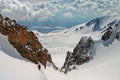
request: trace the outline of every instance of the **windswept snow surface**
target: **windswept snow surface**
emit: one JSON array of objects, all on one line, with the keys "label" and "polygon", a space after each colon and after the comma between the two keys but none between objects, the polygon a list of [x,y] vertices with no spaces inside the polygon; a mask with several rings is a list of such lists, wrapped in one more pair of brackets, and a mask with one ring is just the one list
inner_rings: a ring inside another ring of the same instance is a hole
[{"label": "windswept snow surface", "polygon": [[[47,64],[47,69],[44,69],[43,65],[40,71],[39,71],[36,65],[21,57],[20,56],[16,50],[10,45],[6,37],[0,34],[0,80],[120,80],[120,41],[116,40],[114,40],[114,42],[108,46],[104,46],[102,41],[99,39],[101,39],[101,35],[100,31],[98,31],[92,32],[92,28],[90,28],[94,26],[91,25],[91,27],[86,27],[84,22],[84,24],[78,25],[74,27],[63,31],[45,34],[40,33],[36,31],[33,32],[37,35],[37,36],[39,40],[43,45],[43,46],[47,48],[52,57],[55,64],[60,68],[63,66],[67,52],[68,51],[72,51],[75,47],[76,45],[79,41],[82,35],[83,36],[91,36],[95,41],[96,45],[96,53],[93,60],[78,67],[78,69],[70,72],[66,75],[61,72],[61,74],[59,71],[55,71],[52,66],[49,65],[51,64]],[[112,22],[107,19],[107,21],[103,23],[102,22],[103,27],[110,22]],[[81,27],[80,30],[76,30],[76,28],[78,28]]]}]

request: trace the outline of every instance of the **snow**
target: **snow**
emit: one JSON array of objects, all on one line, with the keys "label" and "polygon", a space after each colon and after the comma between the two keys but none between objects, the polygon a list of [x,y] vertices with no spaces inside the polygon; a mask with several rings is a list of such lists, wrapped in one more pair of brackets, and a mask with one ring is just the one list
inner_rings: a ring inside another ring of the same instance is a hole
[{"label": "snow", "polygon": [[37,65],[36,65],[21,57],[17,51],[12,47],[8,41],[6,36],[3,36],[1,33],[0,35],[0,80],[26,80],[24,79],[29,80],[53,80],[54,78],[54,77],[58,80],[62,80],[60,79],[66,80],[66,76],[64,74],[54,70],[51,66],[48,66],[46,71],[43,66],[41,66],[41,70],[39,72]]},{"label": "snow", "polygon": [[20,56],[18,52],[11,46],[7,39],[7,37],[6,37],[1,34],[0,35],[0,48],[1,46],[0,51],[0,79],[3,80],[22,80],[27,79],[32,80],[37,79],[35,80],[39,79],[40,75],[39,77],[39,71],[35,67],[37,66],[29,62]]},{"label": "snow", "polygon": [[7,39],[7,36],[2,36],[4,35],[0,34],[0,50],[7,54],[8,55],[12,57],[17,58],[23,60],[23,59],[18,52],[14,49],[12,45],[11,46]]},{"label": "snow", "polygon": [[39,73],[40,73],[37,69],[36,67],[35,69],[35,65],[24,61],[19,60],[15,58],[13,58],[5,54],[4,52],[0,51],[0,79],[3,80],[22,80],[26,79],[31,80],[38,80],[40,76]]},{"label": "snow", "polygon": [[[82,65],[78,67],[78,69],[68,72],[66,75],[58,70],[57,71],[53,69],[53,67],[49,64],[47,64],[47,68],[45,70],[43,65],[39,71],[37,65],[21,57],[17,51],[12,46],[8,41],[7,36],[2,36],[4,35],[0,34],[0,80],[120,80],[120,56],[120,41],[115,39],[109,46],[105,46],[103,45],[103,41],[99,40],[101,39],[101,33],[100,31],[92,32],[90,31],[91,27],[87,29],[86,28],[85,23],[80,25],[75,26],[72,28],[68,29],[58,32],[51,33],[45,34],[40,33],[36,31],[34,31],[39,40],[43,45],[46,49],[47,48],[53,59],[53,62],[60,68],[63,66],[67,52],[67,51],[71,51],[74,49],[76,45],[79,41],[82,36],[90,36],[95,40],[96,52],[94,59],[89,62]],[[109,23],[107,22],[111,22],[110,19],[106,19],[108,20],[101,25],[105,25]],[[77,31],[76,32],[76,28],[82,27],[81,26],[84,28]]]},{"label": "snow", "polygon": [[[83,80],[119,80],[120,78],[119,73],[120,75],[120,69],[119,71],[120,63],[120,55],[119,57],[120,53],[119,55],[120,49],[119,51],[120,46],[120,42],[119,41],[115,41],[110,47],[106,48],[101,44],[100,43],[96,46],[98,46],[97,48],[97,52],[95,58],[90,62],[83,65],[78,68],[80,69],[69,73],[67,74],[72,78],[76,80],[82,79]],[[73,75],[72,77],[72,74],[76,74],[75,78]]]},{"label": "snow", "polygon": [[[119,76],[120,72],[119,68],[120,66],[120,53],[119,55],[120,49],[120,41],[116,40],[112,41],[114,42],[108,42],[112,44],[109,44],[109,46],[104,46],[102,41],[100,40],[102,35],[101,32],[101,31],[92,32],[90,29],[92,25],[91,24],[90,28],[86,29],[85,22],[84,24],[78,25],[71,28],[70,29],[55,33],[43,34],[38,35],[38,37],[41,43],[48,49],[52,56],[55,63],[59,68],[63,66],[65,59],[65,57],[67,53],[67,51],[72,51],[74,47],[75,47],[79,40],[80,40],[81,36],[90,36],[95,40],[96,46],[96,54],[93,60],[88,63],[85,64],[80,66],[77,70],[69,72],[67,75],[68,76],[70,80],[81,80],[79,79],[86,80],[119,80],[120,78]],[[101,23],[101,28],[102,28],[109,23],[113,21],[117,17],[115,16],[113,17],[108,17],[103,20],[103,23]],[[75,31],[77,27],[78,28],[81,27],[81,26],[85,27],[81,30]]]}]

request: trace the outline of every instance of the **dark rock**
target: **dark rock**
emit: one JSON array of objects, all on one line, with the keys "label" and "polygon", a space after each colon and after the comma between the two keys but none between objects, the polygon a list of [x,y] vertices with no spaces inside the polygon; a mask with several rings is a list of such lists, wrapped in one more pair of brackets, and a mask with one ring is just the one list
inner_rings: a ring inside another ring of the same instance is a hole
[{"label": "dark rock", "polygon": [[87,23],[86,22],[86,26],[88,26],[88,27],[94,24],[93,31],[97,31],[100,30],[100,20],[103,18],[96,18],[92,20]]},{"label": "dark rock", "polygon": [[112,22],[111,24],[113,25],[109,27],[107,26],[109,28],[104,29],[104,32],[102,32],[103,34],[101,38],[102,41],[103,39],[103,45],[107,47],[113,43],[115,39],[119,40],[120,42],[120,24],[118,19],[114,24],[114,26]]},{"label": "dark rock", "polygon": [[106,25],[110,27],[114,25],[117,21],[118,20],[115,20]]},{"label": "dark rock", "polygon": [[103,42],[104,41],[108,40],[111,36],[112,32],[112,28],[110,27],[109,27],[102,37]]},{"label": "dark rock", "polygon": [[5,17],[5,21],[11,20],[7,17]]},{"label": "dark rock", "polygon": [[79,42],[75,48],[74,48],[73,52],[69,52],[68,50],[64,65],[63,66],[61,69],[62,70],[66,73],[69,71],[74,70],[72,69],[76,69],[76,66],[78,66],[89,61],[93,58],[94,54],[94,48],[93,50],[94,46],[94,42],[92,38],[90,36],[89,38],[85,37],[81,37],[80,41]]}]

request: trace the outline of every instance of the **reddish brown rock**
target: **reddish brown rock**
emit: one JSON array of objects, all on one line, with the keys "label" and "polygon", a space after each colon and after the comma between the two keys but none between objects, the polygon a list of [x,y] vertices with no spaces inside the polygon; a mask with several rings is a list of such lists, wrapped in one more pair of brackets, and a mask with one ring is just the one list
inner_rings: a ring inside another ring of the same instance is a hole
[{"label": "reddish brown rock", "polygon": [[42,44],[38,41],[38,39],[32,31],[27,30],[27,27],[26,26],[22,26],[19,24],[17,24],[15,20],[12,20],[7,17],[4,20],[4,16],[3,18],[1,14],[0,15],[0,33],[4,35],[7,35],[8,36],[8,40],[13,47],[16,48],[16,49],[21,55],[22,56],[25,58],[26,58],[31,61],[37,64],[39,62],[44,65],[46,65],[47,61],[54,64],[52,60],[51,56],[46,48],[43,48]]}]

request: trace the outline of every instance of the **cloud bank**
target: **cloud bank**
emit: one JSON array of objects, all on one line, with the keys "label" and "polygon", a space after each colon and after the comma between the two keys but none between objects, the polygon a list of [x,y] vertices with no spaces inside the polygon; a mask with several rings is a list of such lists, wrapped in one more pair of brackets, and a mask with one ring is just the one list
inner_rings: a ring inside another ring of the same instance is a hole
[{"label": "cloud bank", "polygon": [[[0,0],[0,12],[3,14],[12,18],[14,18],[18,20],[30,20],[34,18],[34,19],[38,19],[38,21],[44,21],[48,20],[48,18],[55,16],[61,12],[61,10],[66,12],[61,14],[66,18],[71,18],[73,17],[73,13],[70,12],[80,13],[78,12],[84,12],[86,14],[90,12],[88,11],[92,11],[92,10],[102,15],[111,14],[118,14],[120,13],[119,9],[120,11],[120,5],[119,7],[120,1],[118,0],[94,0],[96,1],[91,0],[87,1],[89,0],[40,0],[42,1],[38,0],[25,0],[27,1],[21,0]],[[32,4],[35,2],[37,4]],[[49,3],[44,3],[44,2],[48,2]]]},{"label": "cloud bank", "polygon": [[[39,7],[45,4],[40,3],[42,4],[39,4],[39,6],[35,5],[34,5],[27,1],[25,2],[21,2],[17,0],[0,0],[0,12],[6,16],[8,16],[12,18],[14,18],[21,21],[26,20],[31,20],[33,18],[39,18],[37,19],[42,21],[43,19],[43,21],[47,19],[51,16],[54,16],[54,14],[46,8],[45,7],[41,8],[43,7]],[[38,8],[37,10],[35,9]]]},{"label": "cloud bank", "polygon": [[74,15],[70,12],[66,12],[68,13],[64,13],[63,16],[67,18],[72,18],[73,16]]},{"label": "cloud bank", "polygon": [[[120,5],[120,0],[0,0],[0,13],[1,13],[5,16],[7,16],[13,19],[17,19],[16,20],[24,25],[29,26],[31,29],[33,26],[37,26],[37,28],[36,29],[43,27],[47,29],[54,28],[59,26],[63,28],[65,27],[68,28],[81,23],[89,21],[91,19],[98,17],[112,15],[119,15],[120,13],[120,8],[119,3]],[[45,26],[47,27],[44,27]]]}]

